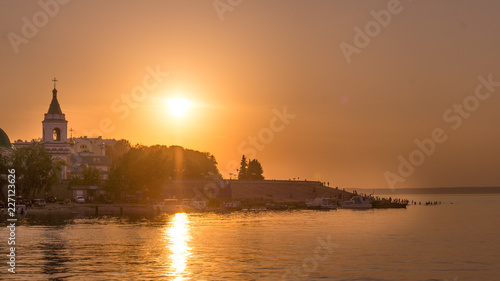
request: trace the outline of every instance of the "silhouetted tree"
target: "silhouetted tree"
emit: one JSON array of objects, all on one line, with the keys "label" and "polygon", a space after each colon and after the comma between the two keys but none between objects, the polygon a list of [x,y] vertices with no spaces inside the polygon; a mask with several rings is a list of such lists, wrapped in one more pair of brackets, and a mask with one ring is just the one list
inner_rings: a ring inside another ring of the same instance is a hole
[{"label": "silhouetted tree", "polygon": [[73,176],[70,180],[70,185],[99,185],[101,181],[100,180],[100,172],[97,168],[93,167],[88,167],[84,166],[83,170],[82,175],[78,176]]},{"label": "silhouetted tree", "polygon": [[242,158],[240,162],[240,166],[238,175],[238,179],[242,180],[243,179],[248,179],[248,163],[246,158],[245,155],[242,155]]},{"label": "silhouetted tree", "polygon": [[247,173],[248,177],[248,179],[261,180],[263,180],[264,179],[263,174],[263,169],[260,163],[257,159],[254,159],[249,161]]},{"label": "silhouetted tree", "polygon": [[15,150],[12,156],[12,164],[16,172],[16,180],[17,188],[16,188],[23,197],[30,197],[41,191],[47,192],[51,187],[59,181],[58,174],[60,174],[64,162],[53,160],[51,154],[46,151],[43,143],[35,142],[34,143],[26,147]]},{"label": "silhouetted tree", "polygon": [[209,153],[186,149],[180,146],[171,146],[169,147],[161,145],[150,146],[136,145],[121,156],[109,173],[109,177],[105,185],[105,189],[116,194],[122,191],[127,192],[144,191],[148,191],[151,197],[157,196],[161,191],[162,185],[171,180],[194,179],[204,179],[208,177],[211,179],[218,179],[222,178],[217,168],[217,162],[214,156]]},{"label": "silhouetted tree", "polygon": [[106,154],[111,160],[114,165],[118,160],[123,155],[130,150],[131,146],[130,142],[127,140],[123,139],[116,141],[115,145],[111,146],[110,145],[106,145]]}]

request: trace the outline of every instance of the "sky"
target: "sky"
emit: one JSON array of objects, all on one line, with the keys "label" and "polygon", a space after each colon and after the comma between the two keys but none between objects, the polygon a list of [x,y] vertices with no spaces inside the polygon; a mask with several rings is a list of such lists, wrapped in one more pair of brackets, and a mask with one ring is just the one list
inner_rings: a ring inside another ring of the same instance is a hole
[{"label": "sky", "polygon": [[[319,1],[276,0],[272,1],[226,0],[206,1],[156,0],[144,1],[48,0],[32,1],[4,0],[0,3],[0,127],[14,140],[29,140],[41,137],[41,123],[52,99],[53,77],[57,78],[58,100],[75,136],[127,139],[133,143],[175,145],[212,153],[217,159],[221,173],[226,177],[234,173],[242,154],[261,161],[266,179],[297,179],[318,180],[342,188],[380,188],[482,186],[500,186],[500,132],[498,128],[500,117],[500,19],[497,15],[500,5],[499,1]],[[166,100],[182,97],[191,104],[184,116],[172,116]]]}]

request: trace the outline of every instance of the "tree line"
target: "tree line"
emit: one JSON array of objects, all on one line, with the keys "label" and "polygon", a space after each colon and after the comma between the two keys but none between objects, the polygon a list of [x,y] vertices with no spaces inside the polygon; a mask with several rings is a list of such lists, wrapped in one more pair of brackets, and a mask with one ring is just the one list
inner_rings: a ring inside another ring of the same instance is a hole
[{"label": "tree line", "polygon": [[263,169],[261,163],[256,159],[248,159],[243,155],[240,163],[240,167],[238,170],[238,179],[241,180],[264,180],[263,171]]},{"label": "tree line", "polygon": [[105,182],[105,187],[108,191],[116,193],[121,192],[147,192],[151,197],[156,196],[161,192],[162,185],[170,181],[175,180],[206,179],[218,179],[222,178],[217,167],[217,162],[215,158],[212,154],[184,148],[180,146],[172,146],[156,145],[152,146],[136,145],[116,159],[109,174],[109,179]]},{"label": "tree line", "polygon": [[[121,140],[113,147],[109,147],[105,152],[112,160],[112,165],[106,181],[101,181],[101,173],[97,168],[82,166],[82,172],[76,175],[72,175],[67,182],[69,186],[74,185],[103,185],[106,190],[117,195],[121,192],[130,193],[139,191],[148,193],[151,197],[159,195],[164,184],[174,180],[208,180],[221,179],[222,177],[217,167],[217,162],[214,156],[207,152],[202,152],[177,146],[154,145],[150,146],[139,145],[131,146],[129,141]],[[3,187],[6,183],[5,177],[1,176],[6,174],[8,169],[14,168],[16,172],[16,189],[18,194],[26,198],[30,198],[42,193],[49,192],[51,187],[61,181],[62,168],[67,164],[61,160],[53,159],[51,154],[45,150],[45,145],[41,142],[35,142],[27,147],[16,149],[6,155],[0,154],[0,187]],[[262,165],[257,159],[247,159],[243,154],[238,173],[238,180],[264,180]]]}]

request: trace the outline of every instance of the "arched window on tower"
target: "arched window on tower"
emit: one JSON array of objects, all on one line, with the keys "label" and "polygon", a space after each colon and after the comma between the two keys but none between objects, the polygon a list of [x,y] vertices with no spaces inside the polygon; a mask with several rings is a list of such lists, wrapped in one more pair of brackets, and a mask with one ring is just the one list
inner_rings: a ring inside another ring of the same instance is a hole
[{"label": "arched window on tower", "polygon": [[59,128],[55,128],[53,131],[53,140],[56,141],[60,141],[61,139],[61,130]]}]

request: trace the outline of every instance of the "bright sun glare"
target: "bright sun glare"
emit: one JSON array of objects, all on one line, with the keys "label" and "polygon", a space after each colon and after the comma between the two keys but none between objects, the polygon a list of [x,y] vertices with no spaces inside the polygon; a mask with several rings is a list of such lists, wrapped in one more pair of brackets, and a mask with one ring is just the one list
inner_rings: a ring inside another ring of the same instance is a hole
[{"label": "bright sun glare", "polygon": [[190,106],[190,102],[184,99],[179,97],[179,98],[168,99],[168,105],[170,112],[172,115],[180,117],[185,115],[187,111]]},{"label": "bright sun glare", "polygon": [[169,244],[169,248],[171,252],[170,259],[171,257],[171,266],[174,272],[173,272],[176,278],[175,281],[179,281],[184,280],[183,276],[186,272],[186,266],[190,252],[191,248],[187,245],[190,238],[189,229],[189,221],[188,216],[184,213],[176,213],[172,221],[170,226],[167,231]]}]

